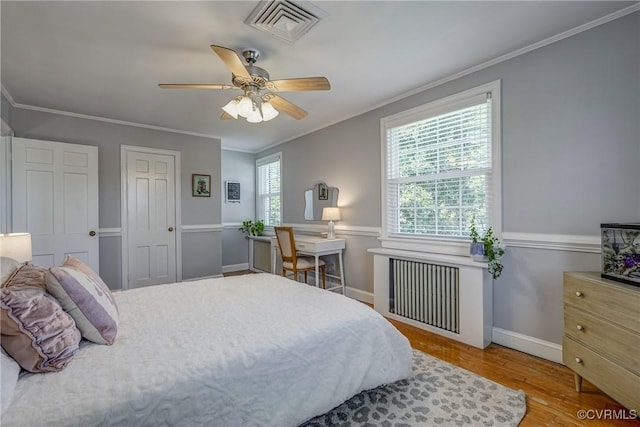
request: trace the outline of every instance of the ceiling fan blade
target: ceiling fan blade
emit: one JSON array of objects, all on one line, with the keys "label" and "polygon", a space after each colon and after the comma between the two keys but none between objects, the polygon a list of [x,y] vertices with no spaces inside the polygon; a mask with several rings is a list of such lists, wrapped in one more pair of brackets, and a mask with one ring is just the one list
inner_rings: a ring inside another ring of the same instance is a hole
[{"label": "ceiling fan blade", "polygon": [[170,89],[228,89],[232,89],[237,87],[231,85],[217,84],[159,84],[159,88]]},{"label": "ceiling fan blade", "polygon": [[303,109],[279,96],[274,94],[269,94],[267,99],[276,109],[289,115],[295,119],[299,120],[307,116],[308,113]]},{"label": "ceiling fan blade", "polygon": [[230,115],[224,111],[223,110],[222,116],[221,114],[220,119],[225,120],[234,119],[234,117]]},{"label": "ceiling fan blade", "polygon": [[272,80],[265,83],[265,87],[270,90],[279,92],[294,91],[331,90],[331,85],[326,77],[310,77],[308,78],[298,78],[278,80]]},{"label": "ceiling fan blade", "polygon": [[249,73],[246,69],[242,61],[234,50],[224,47],[215,45],[211,45],[211,47],[214,51],[227,66],[231,70],[233,74],[237,76],[246,78],[251,80],[251,77]]}]

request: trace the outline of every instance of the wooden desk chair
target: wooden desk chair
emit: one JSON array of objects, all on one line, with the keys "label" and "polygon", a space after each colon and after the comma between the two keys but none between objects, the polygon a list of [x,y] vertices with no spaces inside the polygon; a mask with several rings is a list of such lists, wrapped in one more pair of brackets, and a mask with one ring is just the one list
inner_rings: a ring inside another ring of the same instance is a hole
[{"label": "wooden desk chair", "polygon": [[[304,271],[305,283],[307,283],[307,275],[308,271],[315,271],[315,258],[310,256],[298,256],[295,249],[295,243],[293,227],[274,227],[282,259],[282,276],[286,277],[286,271],[292,271],[295,280],[298,281],[299,273]],[[325,262],[319,258],[318,265],[322,275],[322,286],[326,289],[326,269]]]}]

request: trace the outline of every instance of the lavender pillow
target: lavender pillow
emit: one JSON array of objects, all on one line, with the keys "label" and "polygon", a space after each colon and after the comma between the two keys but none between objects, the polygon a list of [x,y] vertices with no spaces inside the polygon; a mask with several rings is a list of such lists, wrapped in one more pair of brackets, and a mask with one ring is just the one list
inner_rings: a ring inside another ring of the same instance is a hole
[{"label": "lavender pillow", "polygon": [[46,277],[47,290],[59,301],[62,307],[74,320],[83,337],[95,343],[111,345],[115,340],[118,330],[118,310],[111,291],[98,275],[91,268],[75,257],[68,256],[60,267],[52,267]]},{"label": "lavender pillow", "polygon": [[31,372],[45,372],[62,370],[70,361],[78,350],[81,337],[73,319],[67,314],[53,297],[47,294],[43,287],[38,286],[12,285],[10,280],[7,285],[0,290],[1,343],[6,352],[11,356],[25,369]]},{"label": "lavender pillow", "polygon": [[48,270],[46,268],[37,266],[30,263],[26,263],[24,264],[19,264],[18,268],[7,278],[3,286],[8,287],[10,286],[14,288],[19,287],[29,287],[34,286],[46,290],[45,276]]}]

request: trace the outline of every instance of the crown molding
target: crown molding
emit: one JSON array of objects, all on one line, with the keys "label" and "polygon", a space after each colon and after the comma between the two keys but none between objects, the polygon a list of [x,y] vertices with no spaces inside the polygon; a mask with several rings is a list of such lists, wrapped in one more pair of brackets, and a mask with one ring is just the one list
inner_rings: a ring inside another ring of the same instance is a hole
[{"label": "crown molding", "polygon": [[[366,110],[350,116],[344,117],[321,127],[314,128],[281,141],[256,150],[244,150],[221,146],[225,150],[245,152],[255,154],[264,152],[283,144],[336,124],[367,113],[400,100],[481,70],[524,54],[567,38],[625,16],[640,10],[640,2],[625,8],[540,41],[469,68],[403,93],[375,105]],[[121,125],[129,126],[218,140],[223,141],[220,136],[211,135],[164,127],[82,114],[47,108],[40,107],[17,103],[4,86],[0,84],[1,91],[14,108],[51,113]]]},{"label": "crown molding", "polygon": [[640,10],[640,2],[633,5],[563,32],[545,39],[479,64],[418,87],[372,106],[365,111],[349,116],[328,124],[320,128],[313,129],[270,145],[257,152],[263,152],[306,135],[378,109],[403,99],[439,86],[449,82],[519,56],[573,36]]},{"label": "crown molding", "polygon": [[15,108],[61,115],[76,118],[91,120],[108,123],[134,127],[160,131],[180,134],[211,139],[216,139],[221,141],[221,137],[217,136],[182,130],[152,125],[133,122],[90,115],[42,107],[33,106],[14,102],[12,105]]},{"label": "crown molding", "polygon": [[16,103],[13,98],[3,84],[0,84],[0,89],[1,93],[5,96],[13,108],[14,106],[15,108]]}]

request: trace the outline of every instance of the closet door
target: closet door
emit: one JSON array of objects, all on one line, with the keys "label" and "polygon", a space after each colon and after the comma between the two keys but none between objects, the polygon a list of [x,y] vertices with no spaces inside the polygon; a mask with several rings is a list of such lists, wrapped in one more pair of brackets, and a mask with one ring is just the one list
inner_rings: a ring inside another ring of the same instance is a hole
[{"label": "closet door", "polygon": [[124,222],[126,226],[128,273],[124,288],[125,289],[176,282],[177,278],[176,183],[176,173],[177,153],[166,150],[124,147],[126,158],[126,216]]},{"label": "closet door", "polygon": [[12,142],[12,219],[14,232],[28,231],[32,234],[33,263],[46,267],[60,265],[66,255],[74,255],[99,273],[98,206],[98,147],[13,137]]}]

